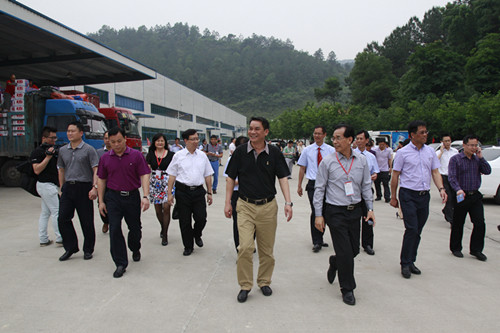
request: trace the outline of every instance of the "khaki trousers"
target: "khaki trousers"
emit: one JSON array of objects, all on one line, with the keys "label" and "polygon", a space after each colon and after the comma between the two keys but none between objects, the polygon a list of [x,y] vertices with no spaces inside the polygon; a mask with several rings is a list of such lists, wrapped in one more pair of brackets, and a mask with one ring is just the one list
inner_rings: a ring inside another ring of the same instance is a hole
[{"label": "khaki trousers", "polygon": [[254,233],[256,237],[259,259],[259,268],[257,278],[257,284],[259,287],[271,285],[271,279],[275,264],[273,253],[277,224],[277,202],[275,200],[263,205],[257,205],[238,199],[237,204],[239,243],[238,251],[237,272],[238,282],[242,290],[251,290],[253,285],[253,253],[255,248]]}]

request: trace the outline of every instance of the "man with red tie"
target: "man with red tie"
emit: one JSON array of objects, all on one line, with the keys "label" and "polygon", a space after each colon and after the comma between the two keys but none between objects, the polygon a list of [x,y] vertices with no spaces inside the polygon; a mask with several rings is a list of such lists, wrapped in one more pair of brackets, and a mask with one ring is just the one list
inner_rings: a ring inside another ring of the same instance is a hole
[{"label": "man with red tie", "polygon": [[320,251],[324,247],[328,246],[328,244],[323,242],[324,229],[321,233],[315,226],[315,216],[313,202],[314,190],[317,171],[319,165],[323,158],[336,151],[333,147],[325,143],[324,143],[326,136],[326,130],[324,126],[316,126],[313,133],[314,143],[306,147],[303,151],[297,163],[300,166],[297,192],[300,197],[303,194],[302,183],[304,176],[309,180],[305,188],[307,192],[311,208],[310,224],[313,246],[312,250],[316,253]]}]

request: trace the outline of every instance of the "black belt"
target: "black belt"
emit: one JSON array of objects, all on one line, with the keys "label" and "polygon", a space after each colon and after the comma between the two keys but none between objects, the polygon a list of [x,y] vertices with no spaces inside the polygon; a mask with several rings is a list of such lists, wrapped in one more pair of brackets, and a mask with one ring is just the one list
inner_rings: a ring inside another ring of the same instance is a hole
[{"label": "black belt", "polygon": [[425,190],[421,191],[413,190],[406,188],[402,188],[420,196],[423,196],[429,194],[430,191],[429,190]]},{"label": "black belt", "polygon": [[463,192],[467,195],[465,196],[472,196],[478,194],[479,192],[478,190],[474,190],[472,191],[465,191]]},{"label": "black belt", "polygon": [[263,205],[270,202],[274,200],[275,197],[273,196],[268,198],[260,199],[252,199],[248,198],[245,196],[240,194],[239,197],[240,198],[244,201],[257,205]]},{"label": "black belt", "polygon": [[350,211],[351,211],[358,207],[362,207],[360,206],[364,203],[362,201],[358,203],[345,206],[341,206],[333,205],[328,203],[324,203],[328,206],[330,206],[332,207],[344,209]]},{"label": "black belt", "polygon": [[106,189],[112,192],[118,193],[121,196],[131,196],[129,195],[133,194],[139,190],[137,189],[130,191],[120,191],[109,188]]},{"label": "black belt", "polygon": [[193,186],[189,186],[179,182],[175,182],[175,186],[177,190],[178,189],[186,191],[193,191],[198,189],[203,188],[203,185]]},{"label": "black belt", "polygon": [[66,183],[73,185],[76,184],[92,184],[92,182],[88,182],[72,181],[67,181]]}]

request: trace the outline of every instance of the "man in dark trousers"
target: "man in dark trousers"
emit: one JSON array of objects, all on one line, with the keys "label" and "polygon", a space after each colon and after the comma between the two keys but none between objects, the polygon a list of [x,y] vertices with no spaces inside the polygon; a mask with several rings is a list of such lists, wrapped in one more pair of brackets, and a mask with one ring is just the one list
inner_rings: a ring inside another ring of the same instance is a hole
[{"label": "man in dark trousers", "polygon": [[60,201],[58,223],[60,232],[63,239],[63,245],[66,251],[58,260],[63,261],[68,259],[79,250],[77,237],[72,220],[76,208],[84,237],[83,249],[85,260],[92,259],[95,243],[95,235],[93,201],[97,198],[97,168],[99,160],[96,150],[82,140],[83,134],[83,125],[79,122],[74,121],[69,124],[67,130],[67,135],[70,143],[60,148],[58,156],[58,176],[62,194]]},{"label": "man in dark trousers", "polygon": [[360,152],[352,150],[351,145],[355,137],[354,129],[348,125],[340,124],[335,127],[333,134],[333,142],[336,152],[325,157],[319,166],[315,184],[314,205],[316,218],[315,223],[317,229],[323,232],[326,223],[329,227],[336,255],[330,256],[327,277],[329,283],[333,283],[337,269],[339,273],[339,282],[344,303],[355,306],[355,299],[353,291],[356,287],[354,276],[354,259],[359,252],[360,234],[360,221],[363,212],[361,206],[366,204],[367,212],[366,220],[376,221],[373,211],[370,168],[365,157]]},{"label": "man in dark trousers", "polygon": [[293,214],[288,182],[289,171],[282,153],[277,147],[267,144],[265,139],[269,132],[269,123],[264,117],[251,117],[248,132],[249,142],[238,147],[234,152],[226,171],[227,175],[226,184],[225,216],[230,219],[232,215],[231,199],[236,179],[238,178],[239,186],[239,197],[237,204],[239,242],[237,266],[238,283],[241,289],[237,297],[238,302],[244,303],[253,285],[253,255],[255,247],[254,235],[257,242],[257,247],[259,258],[259,267],[257,282],[264,296],[269,296],[273,293],[270,285],[275,263],[273,253],[277,224],[277,212],[278,208],[275,198],[276,192],[274,180],[278,179],[285,201],[284,211],[288,222]]},{"label": "man in dark trousers", "polygon": [[463,151],[451,157],[448,167],[448,179],[451,186],[455,192],[457,197],[457,203],[454,208],[453,219],[450,240],[450,249],[454,256],[462,258],[462,245],[463,229],[467,213],[469,214],[473,227],[470,242],[470,254],[481,261],[486,261],[487,257],[483,253],[485,232],[484,209],[482,201],[482,195],[479,191],[481,184],[481,174],[491,174],[491,165],[484,159],[477,135],[466,135],[463,140]]},{"label": "man in dark trousers", "polygon": [[[206,224],[207,216],[205,197],[206,193],[208,205],[212,205],[212,194],[211,190],[213,170],[205,153],[197,149],[199,141],[198,135],[196,129],[188,129],[181,134],[187,148],[176,153],[173,158],[167,169],[167,174],[169,175],[168,188],[168,201],[173,207],[174,203],[174,198],[172,191],[175,184],[175,195],[176,203],[179,215],[179,222],[184,248],[183,256],[188,256],[192,254],[195,242],[198,247],[203,247],[202,232]],[[207,188],[208,192],[202,187],[204,182]],[[192,217],[194,220],[194,226],[192,226]]]},{"label": "man in dark trousers", "polygon": [[[112,274],[116,278],[120,278],[126,270],[128,263],[128,259],[125,241],[122,233],[121,222],[123,217],[129,229],[128,238],[128,247],[133,253],[132,257],[134,261],[140,261],[141,257],[140,251],[142,234],[140,214],[149,208],[149,180],[151,172],[142,154],[138,151],[126,146],[126,139],[125,132],[122,128],[114,127],[107,132],[112,150],[108,153],[103,155],[99,163],[98,176],[99,208],[100,214],[108,216],[110,237],[110,251],[117,270]],[[141,186],[143,193],[142,199],[139,190]]]}]

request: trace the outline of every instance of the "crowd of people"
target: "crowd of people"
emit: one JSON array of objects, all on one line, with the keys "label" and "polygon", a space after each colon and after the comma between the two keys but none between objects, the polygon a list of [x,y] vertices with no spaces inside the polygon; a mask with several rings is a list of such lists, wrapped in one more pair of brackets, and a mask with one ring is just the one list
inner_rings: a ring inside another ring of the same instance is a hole
[{"label": "crowd of people", "polygon": [[[283,209],[287,222],[293,218],[293,207],[289,186],[294,164],[299,165],[297,195],[302,196],[304,177],[308,180],[305,187],[310,205],[310,227],[313,253],[317,253],[329,246],[323,237],[328,225],[334,251],[328,260],[327,281],[333,283],[337,275],[343,302],[349,305],[355,305],[354,259],[362,247],[368,255],[375,255],[373,230],[376,223],[373,201],[382,200],[382,185],[385,202],[402,210],[397,214],[403,219],[405,228],[400,257],[401,274],[405,279],[423,272],[415,265],[422,231],[429,215],[431,179],[437,187],[444,206],[443,213],[445,220],[451,223],[450,250],[455,257],[462,258],[462,241],[465,218],[469,213],[473,226],[469,253],[481,261],[488,260],[483,253],[485,232],[484,211],[479,190],[482,174],[491,174],[491,167],[483,157],[477,135],[468,135],[463,140],[463,152],[450,148],[451,136],[443,135],[442,146],[437,152],[426,145],[428,132],[425,122],[413,121],[408,126],[409,139],[398,147],[396,155],[384,140],[373,150],[369,133],[364,130],[356,131],[347,124],[336,125],[331,138],[332,146],[326,143],[327,132],[324,126],[316,126],[312,134],[313,143],[305,147],[291,141],[282,149],[266,141],[270,123],[263,117],[251,117],[247,135],[233,139],[229,145],[229,155],[223,174],[226,180],[225,189],[224,213],[227,218],[233,218],[234,245],[237,252],[237,277],[240,288],[237,298],[238,302],[245,303],[254,284],[253,253],[257,251],[259,263],[256,283],[266,297],[272,295],[271,283],[275,262],[273,253],[277,226],[276,178],[285,201]],[[197,130],[189,129],[182,133],[184,148],[179,139],[170,147],[164,134],[155,134],[146,156],[126,146],[126,135],[122,128],[115,127],[106,132],[103,149],[96,150],[83,141],[83,124],[72,121],[67,129],[69,143],[56,150],[54,144],[57,137],[55,128],[45,127],[42,132],[42,145],[36,148],[31,157],[34,172],[38,175],[37,189],[43,202],[39,223],[40,247],[52,244],[47,231],[49,216],[52,220],[57,242],[66,251],[58,260],[65,261],[80,250],[73,220],[76,209],[84,237],[83,250],[85,260],[92,259],[96,240],[93,201],[97,199],[99,212],[103,221],[102,232],[109,232],[111,255],[116,267],[113,276],[120,279],[128,268],[128,248],[132,253],[132,261],[141,261],[142,213],[153,204],[160,227],[161,245],[168,246],[168,231],[171,218],[178,219],[184,248],[183,255],[188,256],[194,252],[194,245],[203,248],[203,231],[207,222],[207,205],[211,205],[219,183],[219,170],[223,147],[216,136],[200,145]],[[121,227],[122,219],[128,225],[127,242]]]}]

